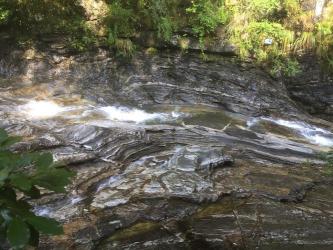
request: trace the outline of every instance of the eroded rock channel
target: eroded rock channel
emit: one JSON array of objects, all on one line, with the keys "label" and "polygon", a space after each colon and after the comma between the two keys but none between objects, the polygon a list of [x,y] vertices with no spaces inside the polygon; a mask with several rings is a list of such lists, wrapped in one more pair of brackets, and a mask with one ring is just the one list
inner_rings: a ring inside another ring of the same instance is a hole
[{"label": "eroded rock channel", "polygon": [[319,152],[326,151],[333,146],[332,123],[312,117],[297,107],[281,81],[273,80],[266,74],[250,65],[240,64],[231,59],[219,58],[206,63],[196,56],[171,52],[152,55],[139,54],[129,62],[117,59],[101,49],[95,53],[78,56],[46,50],[30,52],[14,50],[3,54],[1,60],[0,125],[11,133],[23,136],[24,140],[15,146],[15,150],[43,150],[52,152],[56,160],[68,165],[77,174],[66,195],[46,193],[41,200],[32,201],[38,214],[56,218],[64,223],[65,235],[43,239],[39,249],[331,249],[333,242],[333,213],[332,178],[326,175],[323,163],[318,157]]}]

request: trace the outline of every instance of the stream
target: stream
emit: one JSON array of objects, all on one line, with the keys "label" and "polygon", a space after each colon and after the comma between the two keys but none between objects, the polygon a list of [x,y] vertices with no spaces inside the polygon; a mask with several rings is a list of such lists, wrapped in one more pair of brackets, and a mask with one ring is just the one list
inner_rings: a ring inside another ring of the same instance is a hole
[{"label": "stream", "polygon": [[261,249],[331,249],[333,242],[333,210],[332,179],[327,175],[325,166],[318,156],[333,147],[333,124],[306,114],[295,105],[281,87],[262,73],[250,68],[246,71],[229,61],[207,63],[173,54],[153,57],[139,56],[130,64],[115,62],[105,53],[83,58],[63,58],[59,64],[47,60],[56,56],[51,51],[47,56],[27,61],[22,68],[3,59],[0,82],[0,125],[12,134],[23,136],[23,140],[13,148],[18,151],[47,151],[53,153],[54,160],[66,165],[77,173],[66,194],[45,193],[41,200],[31,201],[37,214],[54,218],[64,223],[65,235],[42,238],[40,249]]}]

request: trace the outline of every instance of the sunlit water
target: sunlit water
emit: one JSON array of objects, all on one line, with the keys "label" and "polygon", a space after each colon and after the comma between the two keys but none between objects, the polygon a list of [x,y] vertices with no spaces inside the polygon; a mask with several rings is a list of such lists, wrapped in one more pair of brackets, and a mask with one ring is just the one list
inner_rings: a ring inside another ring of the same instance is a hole
[{"label": "sunlit water", "polygon": [[303,122],[297,121],[290,121],[281,119],[263,118],[265,120],[270,121],[281,126],[287,127],[293,129],[309,140],[311,143],[323,146],[332,147],[333,145],[333,134],[330,132],[321,128],[316,127]]},{"label": "sunlit water", "polygon": [[68,108],[63,107],[52,101],[44,101],[46,100],[40,101],[32,100],[25,104],[18,107],[19,112],[20,112],[28,118],[37,120],[40,119],[46,119],[58,116],[60,114],[68,110]]},{"label": "sunlit water", "polygon": [[20,115],[30,120],[45,120],[59,117],[65,119],[85,119],[90,120],[95,118],[95,117],[116,122],[127,122],[140,124],[151,121],[159,121],[161,122],[180,118],[182,114],[174,111],[167,113],[161,113],[159,112],[151,113],[135,108],[130,108],[122,106],[102,106],[102,107],[90,105],[83,106],[79,105],[68,106],[64,106],[53,101],[43,100],[39,101],[35,100],[31,100],[25,104],[18,106],[17,109]]},{"label": "sunlit water", "polygon": [[[48,100],[31,100],[17,107],[18,114],[29,120],[45,120],[59,118],[70,120],[73,122],[90,124],[98,126],[112,126],[116,123],[122,124],[126,123],[133,124],[152,124],[175,123],[185,125],[189,124],[198,125],[219,129],[223,129],[228,124],[236,124],[240,122],[223,112],[213,108],[209,109],[190,107],[169,106],[168,108],[153,108],[149,111],[141,109],[122,106],[103,106],[81,103],[66,105],[58,101]],[[283,127],[290,129],[294,132],[295,136],[300,136],[306,139],[309,143],[326,147],[333,147],[333,134],[329,131],[314,126],[301,121],[292,121],[267,117],[258,117],[247,120],[246,124],[249,129],[262,121],[265,121]]]},{"label": "sunlit water", "polygon": [[262,117],[258,118],[253,118],[248,120],[246,125],[250,128],[255,125],[259,123],[261,122],[259,121],[267,121],[274,124],[293,130],[295,133],[300,135],[307,139],[310,143],[326,147],[333,147],[333,134],[329,131],[306,123],[301,121],[292,121],[281,119],[277,119],[266,117]]}]

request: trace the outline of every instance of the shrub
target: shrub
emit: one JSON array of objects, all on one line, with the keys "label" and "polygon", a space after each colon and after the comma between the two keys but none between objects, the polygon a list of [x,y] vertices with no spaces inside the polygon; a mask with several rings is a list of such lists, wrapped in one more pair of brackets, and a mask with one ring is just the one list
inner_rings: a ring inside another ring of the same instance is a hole
[{"label": "shrub", "polygon": [[[302,8],[302,1],[296,0],[155,0],[104,0],[108,7],[108,15],[102,20],[96,20],[99,30],[92,30],[87,25],[88,21],[84,13],[95,10],[83,9],[81,0],[0,0],[0,28],[6,27],[18,36],[28,35],[29,39],[35,40],[40,34],[57,33],[66,34],[71,47],[78,51],[82,51],[97,43],[99,39],[96,34],[107,35],[101,39],[120,54],[131,54],[135,47],[132,42],[139,31],[152,31],[159,40],[168,41],[176,31],[183,32],[177,35],[188,35],[188,27],[199,40],[202,50],[206,41],[214,36],[229,40],[239,48],[240,57],[252,57],[259,63],[266,65],[275,65],[272,71],[280,71],[282,64],[293,65],[295,54],[308,53],[316,53],[323,63],[330,68],[332,64],[333,56],[333,3],[327,3],[325,10],[321,18],[315,17],[313,11]],[[265,46],[262,41],[267,38],[273,39],[273,45]],[[287,57],[291,59],[288,63]]]},{"label": "shrub", "polygon": [[24,154],[14,153],[9,150],[10,146],[19,141],[18,137],[9,137],[5,131],[0,128],[0,242],[7,238],[8,241],[14,249],[22,249],[27,245],[38,246],[39,233],[54,235],[63,233],[61,225],[55,220],[35,215],[31,210],[32,208],[26,200],[30,198],[40,198],[39,188],[43,188],[57,192],[65,192],[64,186],[68,184],[73,174],[66,169],[57,167],[53,162],[52,154],[46,153],[41,154],[37,153],[28,153]]},{"label": "shrub", "polygon": [[135,31],[135,26],[137,22],[137,17],[135,14],[133,9],[125,6],[124,5],[123,1],[115,1],[109,5],[109,13],[105,21],[108,28],[108,44],[111,46],[115,44],[117,38],[125,38],[132,37]]},{"label": "shrub", "polygon": [[11,14],[11,11],[7,8],[6,7],[4,3],[5,2],[0,0],[0,25],[3,25],[7,23]]},{"label": "shrub", "polygon": [[274,12],[278,11],[281,7],[281,3],[280,0],[252,0],[247,3],[248,5],[248,10],[247,10],[253,19],[258,20],[262,20],[267,18],[268,17],[273,16]]},{"label": "shrub", "polygon": [[117,52],[117,55],[123,57],[131,57],[134,53],[135,49],[135,45],[133,43],[130,39],[116,39],[115,43],[115,47]]},{"label": "shrub", "polygon": [[187,13],[190,14],[190,24],[194,33],[198,36],[201,44],[203,45],[204,37],[215,31],[218,26],[222,24],[225,24],[228,18],[228,15],[224,7],[224,1],[198,0],[191,1],[191,6],[186,9]]},{"label": "shrub", "polygon": [[323,153],[322,153],[318,156],[325,162],[326,172],[327,174],[332,175],[333,173],[333,152],[331,149],[331,151]]},{"label": "shrub", "polygon": [[175,22],[171,12],[173,1],[167,0],[141,0],[140,8],[144,16],[149,19],[152,27],[152,29],[156,30],[158,38],[165,40],[170,40],[171,37],[177,26]]},{"label": "shrub", "polygon": [[4,6],[12,14],[8,17],[10,24],[10,28],[15,31],[37,34],[42,34],[54,32],[61,32],[74,20],[79,17],[83,18],[83,10],[77,0],[14,0],[6,1],[2,0],[2,5],[0,1],[0,5]]},{"label": "shrub", "polygon": [[[288,54],[292,47],[293,39],[293,32],[285,29],[281,24],[265,21],[261,22],[253,21],[237,33],[232,33],[231,40],[238,47],[240,55],[243,58],[251,56],[259,63],[264,63],[270,65],[275,65],[272,72],[280,72],[283,67],[285,62],[281,59],[288,57]],[[271,44],[265,44],[266,39],[271,39]],[[276,62],[280,60],[280,64]]]},{"label": "shrub", "polygon": [[271,69],[270,71],[271,75],[276,76],[284,76],[291,77],[295,76],[299,73],[301,72],[300,67],[298,61],[292,58],[286,58],[282,57],[278,57],[272,60],[271,61]]},{"label": "shrub", "polygon": [[96,36],[90,29],[86,24],[86,22],[79,19],[77,19],[69,26],[67,27],[67,31],[71,34],[68,39],[69,43],[69,46],[75,50],[80,52],[84,51],[98,43],[98,40]]}]

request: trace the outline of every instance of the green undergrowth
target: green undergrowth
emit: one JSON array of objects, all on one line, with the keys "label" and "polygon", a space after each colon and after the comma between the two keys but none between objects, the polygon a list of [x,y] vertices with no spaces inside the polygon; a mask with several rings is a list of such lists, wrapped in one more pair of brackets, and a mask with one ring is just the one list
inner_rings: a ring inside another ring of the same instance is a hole
[{"label": "green undergrowth", "polygon": [[[333,3],[328,3],[321,16],[315,16],[314,9],[304,8],[303,1],[295,0],[105,0],[101,1],[107,6],[102,8],[105,13],[90,21],[87,16],[88,9],[82,3],[95,1],[94,0],[0,0],[0,29],[13,33],[19,39],[25,38],[34,39],[50,34],[60,34],[67,38],[69,46],[78,51],[83,51],[100,44],[106,45],[113,49],[121,56],[132,56],[138,48],[137,39],[143,32],[152,32],[157,40],[164,42],[170,41],[175,34],[181,34],[180,46],[184,50],[188,49],[188,37],[196,37],[203,51],[206,43],[212,40],[228,41],[235,46],[240,58],[245,59],[249,58],[259,65],[266,67],[273,76],[296,76],[300,71],[298,60],[303,54],[316,54],[323,67],[333,72]],[[96,27],[92,28],[91,22],[99,23]]]},{"label": "green undergrowth", "polygon": [[333,150],[331,150],[331,151],[320,154],[320,158],[325,162],[325,170],[326,170],[325,172],[329,175],[333,175]]}]

